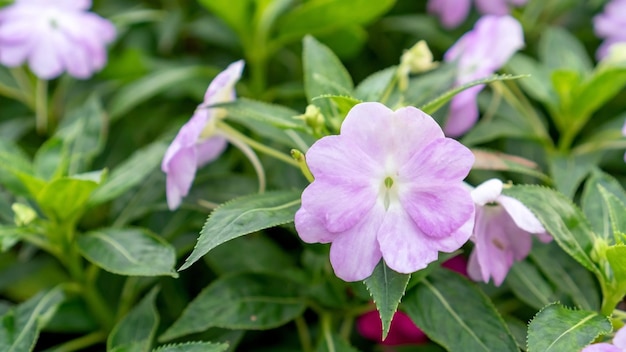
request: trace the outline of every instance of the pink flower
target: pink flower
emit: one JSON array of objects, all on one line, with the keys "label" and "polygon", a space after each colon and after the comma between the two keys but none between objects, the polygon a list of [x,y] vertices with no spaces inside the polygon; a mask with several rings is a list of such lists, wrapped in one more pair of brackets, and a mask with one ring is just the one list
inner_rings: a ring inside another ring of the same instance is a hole
[{"label": "pink flower", "polygon": [[[466,19],[470,11],[471,5],[471,0],[429,0],[427,6],[428,12],[438,16],[444,27],[450,29],[457,27]],[[528,0],[475,0],[476,6],[479,12],[484,15],[492,15],[503,16],[509,14],[512,7],[516,7],[523,6]]]},{"label": "pink flower", "polygon": [[475,245],[469,259],[468,270],[469,276],[474,280],[488,282],[491,277],[496,286],[500,286],[514,262],[524,259],[530,251],[532,246],[531,234],[535,234],[543,242],[550,242],[551,238],[539,221],[526,206],[517,200],[501,194],[503,186],[502,181],[495,179],[490,179],[477,187],[470,193],[476,205],[476,218],[472,239]]},{"label": "pink flower", "polygon": [[341,127],[341,135],[324,137],[312,145],[305,157],[315,179],[302,193],[302,205],[295,217],[295,226],[303,242],[331,243],[330,260],[337,276],[346,281],[358,281],[370,276],[382,257],[390,268],[401,273],[411,273],[425,267],[438,258],[438,251],[451,252],[459,248],[468,240],[473,226],[474,208],[469,192],[462,183],[474,161],[473,153],[456,141],[445,137],[438,124],[428,115],[412,106],[393,111],[381,104],[372,102],[358,104],[351,109]]},{"label": "pink flower", "polygon": [[[175,209],[180,205],[182,198],[188,194],[195,177],[196,170],[217,158],[226,148],[227,142],[224,137],[211,133],[215,122],[219,118],[220,108],[209,108],[210,105],[235,100],[235,85],[240,79],[244,64],[242,60],[231,64],[211,82],[205,94],[203,103],[199,105],[190,120],[181,128],[166,152],[162,162],[162,171],[167,174],[166,191],[168,206],[171,210]],[[208,137],[203,136],[204,131],[208,129]]]},{"label": "pink flower", "polygon": [[115,39],[115,28],[111,22],[93,13],[87,11],[91,5],[91,0],[16,0],[14,4],[0,10],[0,63],[10,67],[15,67],[27,62],[34,74],[43,79],[53,79],[66,71],[72,76],[78,78],[88,78],[95,72],[103,68],[107,59],[106,45]]},{"label": "pink flower", "polygon": [[[509,16],[484,16],[478,21],[473,29],[462,36],[446,53],[444,59],[448,62],[456,62],[457,68],[456,85],[462,85],[478,79],[485,78],[491,75],[509,60],[514,53],[524,46],[523,30],[518,21]],[[444,128],[447,136],[457,137],[468,131],[476,123],[478,116],[477,95],[485,86],[479,85],[465,90],[455,96],[450,103],[449,113]]]},{"label": "pink flower", "polygon": [[385,340],[382,340],[382,324],[378,310],[373,310],[360,316],[356,322],[356,327],[358,331],[363,337],[381,344],[391,346],[395,345],[416,344],[423,344],[429,341],[428,337],[420,330],[406,314],[401,311],[397,311],[393,317],[388,334]]},{"label": "pink flower", "polygon": [[613,0],[605,5],[603,12],[594,17],[593,22],[595,32],[599,38],[603,38],[604,41],[597,51],[596,56],[598,60],[604,58],[608,53],[611,46],[617,43],[626,42],[626,32],[623,30],[626,25],[626,0]]},{"label": "pink flower", "polygon": [[626,352],[626,328],[622,327],[622,328],[618,330],[613,339],[612,344],[608,343],[603,343],[591,344],[584,348],[581,352]]}]

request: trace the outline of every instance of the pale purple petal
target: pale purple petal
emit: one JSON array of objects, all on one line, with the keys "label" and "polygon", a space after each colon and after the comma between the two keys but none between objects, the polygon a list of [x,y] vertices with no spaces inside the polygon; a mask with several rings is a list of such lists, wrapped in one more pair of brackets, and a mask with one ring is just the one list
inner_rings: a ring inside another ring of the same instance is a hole
[{"label": "pale purple petal", "polygon": [[613,339],[613,344],[618,347],[623,351],[626,351],[626,328],[622,326],[616,333]]},{"label": "pale purple petal", "polygon": [[186,148],[178,151],[167,165],[168,168],[175,171],[167,174],[166,185],[166,193],[168,206],[171,210],[175,209],[180,205],[182,198],[188,194],[194,179],[196,171],[196,157],[194,149]]},{"label": "pale purple petal", "polygon": [[478,93],[483,89],[484,85],[479,85],[467,89],[459,93],[452,98],[448,112],[448,115],[444,125],[444,131],[447,136],[454,137],[459,137],[473,127],[477,121],[479,114],[477,100]]},{"label": "pale purple petal", "polygon": [[463,180],[468,174],[472,167],[475,159],[473,153],[459,142],[449,138],[440,138],[427,145],[399,168],[398,175],[398,180],[403,183],[414,184],[419,187],[428,187],[428,184]]},{"label": "pale purple petal", "polygon": [[585,348],[580,351],[582,352],[623,352],[624,350],[613,345],[608,343],[596,343],[598,344],[594,344],[586,346]]},{"label": "pale purple petal", "polygon": [[365,279],[370,276],[382,257],[379,245],[376,236],[384,215],[384,208],[379,204],[366,216],[360,222],[350,229],[337,235],[331,244],[330,253],[330,261],[336,275],[344,281],[359,281]]},{"label": "pale purple petal", "polygon": [[502,193],[503,185],[502,181],[495,179],[491,179],[482,183],[478,186],[472,190],[471,195],[474,202],[479,206],[483,206],[487,204],[496,202],[498,198]]},{"label": "pale purple petal", "polygon": [[518,227],[527,232],[534,234],[545,233],[546,230],[534,214],[524,205],[516,199],[507,196],[501,195],[497,201],[506,211]]},{"label": "pale purple petal", "polygon": [[427,6],[428,12],[438,16],[443,26],[449,29],[457,27],[466,19],[469,13],[471,5],[471,0],[429,0]]},{"label": "pale purple petal", "polygon": [[304,242],[311,243],[330,243],[338,234],[329,232],[318,219],[312,216],[302,207],[295,213],[295,227],[300,237]]},{"label": "pale purple petal", "polygon": [[219,157],[227,147],[227,141],[224,137],[220,136],[214,136],[203,141],[197,142],[196,148],[197,166],[201,167],[213,161]]},{"label": "pale purple petal", "polygon": [[451,186],[427,185],[422,188],[416,187],[408,190],[400,198],[401,202],[422,232],[431,237],[439,238],[448,236],[453,232],[460,228],[474,212],[474,204],[468,191],[460,185]]},{"label": "pale purple petal", "polygon": [[509,5],[506,0],[474,0],[477,8],[480,13],[485,15],[489,14],[490,15],[494,15],[501,16],[509,14]]},{"label": "pale purple petal", "polygon": [[210,84],[205,94],[203,103],[200,107],[205,107],[210,105],[234,100],[235,96],[235,90],[234,90],[236,83],[240,80],[244,66],[244,60],[239,60],[232,63],[223,71],[216,76]]},{"label": "pale purple petal", "polygon": [[624,26],[626,26],[626,1],[622,0],[614,0],[607,3],[607,4],[604,8],[603,12],[594,17],[593,20],[594,30],[598,37],[607,39],[610,38],[621,39],[626,40],[626,33],[624,33]]}]

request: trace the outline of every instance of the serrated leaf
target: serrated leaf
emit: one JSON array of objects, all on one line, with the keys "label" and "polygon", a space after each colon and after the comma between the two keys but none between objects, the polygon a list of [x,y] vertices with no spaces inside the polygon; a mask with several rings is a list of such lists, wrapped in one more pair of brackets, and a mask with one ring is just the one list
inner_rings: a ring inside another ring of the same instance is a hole
[{"label": "serrated leaf", "polygon": [[211,327],[218,327],[230,329],[263,330],[278,327],[299,316],[303,313],[306,307],[306,299],[300,294],[301,287],[293,282],[280,277],[267,274],[240,273],[233,275],[223,276],[219,278],[201,292],[195,299],[191,301],[177,321],[159,337],[159,341],[165,341],[189,334],[204,331]]},{"label": "serrated leaf", "polygon": [[404,294],[411,275],[398,273],[389,268],[382,259],[374,270],[371,276],[367,278],[364,282],[375,303],[381,319],[383,329],[382,334],[382,340],[386,338],[390,328],[392,319],[396,311],[401,299]]},{"label": "serrated leaf", "polygon": [[[309,103],[315,98],[324,94],[352,96],[353,84],[351,76],[336,55],[327,47],[311,36],[305,36],[303,40],[303,51],[304,83],[306,96]],[[321,109],[322,114],[328,118],[334,115],[334,111],[329,102],[319,101],[315,104]]]},{"label": "serrated leaf", "polygon": [[189,267],[212,249],[225,242],[238,237],[267,228],[291,222],[299,206],[301,192],[285,191],[275,191],[241,197],[226,203],[214,210],[210,215],[201,231],[198,241],[193,251],[179,270],[183,270]]},{"label": "serrated leaf", "polygon": [[109,335],[107,341],[107,351],[121,350],[129,352],[149,352],[157,329],[159,324],[159,315],[155,303],[159,288],[155,287],[123,318],[118,322]]},{"label": "serrated leaf", "polygon": [[58,307],[65,298],[62,288],[58,287],[46,292],[42,292],[27,301],[20,304],[10,309],[6,314],[1,317],[0,324],[0,351],[13,352],[28,352],[32,351],[39,336],[40,331],[51,318]]},{"label": "serrated leaf", "polygon": [[244,98],[239,98],[231,102],[213,105],[216,107],[222,108],[226,110],[228,114],[228,118],[237,121],[243,121],[251,119],[283,129],[304,130],[305,126],[302,121],[293,118],[299,114],[297,111],[280,105],[271,104]]},{"label": "serrated leaf", "polygon": [[580,310],[571,310],[557,303],[554,303],[546,307],[539,312],[529,324],[527,343],[527,352],[543,352],[578,351],[593,341],[598,335],[610,333],[612,329],[611,323],[608,318],[592,311]]},{"label": "serrated leaf", "polygon": [[175,249],[169,243],[145,229],[137,228],[105,228],[89,232],[80,236],[77,240],[78,247],[82,255],[92,263],[110,272],[121,275],[136,276],[157,276],[166,275],[174,277],[179,276],[174,269],[176,258]]},{"label": "serrated leaf", "polygon": [[609,213],[605,206],[603,198],[599,190],[600,185],[609,192],[616,196],[621,202],[626,204],[626,193],[619,182],[612,176],[595,168],[585,183],[581,200],[582,208],[595,233],[601,236],[607,240],[611,239],[611,227],[609,219]]},{"label": "serrated leaf", "polygon": [[419,328],[432,340],[438,343],[447,350],[452,352],[481,351],[518,352],[519,348],[505,323],[498,313],[488,297],[468,280],[458,274],[446,269],[436,269],[429,277],[422,280],[415,288],[408,292],[403,301],[403,306],[406,312]]},{"label": "serrated leaf", "polygon": [[525,261],[521,261],[514,264],[508,274],[505,281],[519,300],[534,308],[539,309],[554,301],[554,291],[538,271],[536,267]]},{"label": "serrated leaf", "polygon": [[113,169],[106,181],[95,189],[88,201],[89,206],[100,204],[118,197],[133,187],[145,181],[146,177],[159,166],[168,145],[162,141],[158,141],[134,152],[129,158]]},{"label": "serrated leaf", "polygon": [[528,77],[528,75],[511,75],[506,74],[502,75],[493,75],[489,77],[483,79],[472,81],[449,90],[441,95],[426,103],[420,106],[419,109],[430,115],[431,115],[442,107],[454,97],[454,96],[462,91],[477,85],[485,84],[497,81],[500,81],[518,79]]},{"label": "serrated leaf", "polygon": [[158,347],[151,352],[223,352],[229,349],[229,345],[225,343],[196,342],[188,342],[182,343],[165,345]]},{"label": "serrated leaf", "polygon": [[561,193],[551,189],[538,186],[524,185],[522,186],[513,186],[504,190],[503,194],[507,195],[519,200],[534,213],[549,233],[554,238],[561,248],[586,268],[599,276],[600,272],[590,255],[593,248],[595,237],[585,217],[575,204]]}]

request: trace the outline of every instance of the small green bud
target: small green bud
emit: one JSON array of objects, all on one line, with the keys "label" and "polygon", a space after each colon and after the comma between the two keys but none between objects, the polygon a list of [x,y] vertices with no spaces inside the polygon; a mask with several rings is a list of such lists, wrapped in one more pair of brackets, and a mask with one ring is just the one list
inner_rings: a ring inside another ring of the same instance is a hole
[{"label": "small green bud", "polygon": [[295,116],[296,119],[300,119],[304,121],[306,125],[310,127],[315,133],[321,132],[325,127],[325,118],[318,107],[310,103],[306,108],[305,113],[301,115]]},{"label": "small green bud", "polygon": [[24,204],[17,203],[12,204],[12,209],[14,213],[14,221],[17,226],[24,226],[29,224],[37,218],[37,213],[30,207]]},{"label": "small green bud", "polygon": [[437,62],[433,61],[433,55],[425,41],[421,40],[412,47],[404,52],[401,57],[401,61],[400,66],[405,66],[408,68],[408,72],[414,74],[423,72],[428,71],[438,66]]},{"label": "small green bud", "polygon": [[313,182],[314,178],[314,177],[310,171],[306,162],[305,155],[305,154],[300,151],[296,149],[292,149],[291,151],[291,155],[293,159],[297,161],[302,173],[306,178],[309,182]]}]

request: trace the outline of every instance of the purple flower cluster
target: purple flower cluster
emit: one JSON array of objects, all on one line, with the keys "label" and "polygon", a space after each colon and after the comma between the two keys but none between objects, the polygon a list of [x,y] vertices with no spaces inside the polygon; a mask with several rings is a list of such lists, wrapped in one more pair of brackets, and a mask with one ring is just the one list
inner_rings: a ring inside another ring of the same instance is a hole
[{"label": "purple flower cluster", "polygon": [[[523,30],[518,21],[509,16],[484,16],[476,23],[474,28],[462,36],[445,54],[444,61],[456,63],[457,67],[456,85],[462,85],[475,80],[488,77],[506,63],[513,54],[524,46]],[[448,116],[444,128],[446,135],[453,137],[457,137],[468,131],[476,123],[479,114],[477,103],[478,93],[483,89],[485,85],[478,85],[465,90],[455,96],[451,101]]]},{"label": "purple flower cluster", "polygon": [[617,43],[626,42],[626,31],[623,30],[626,25],[626,0],[613,0],[605,5],[603,12],[594,17],[593,22],[595,31],[598,36],[605,40],[597,50],[596,55],[599,60],[607,56],[608,53],[611,46]]},{"label": "purple flower cluster", "polygon": [[88,78],[95,72],[103,68],[107,60],[106,45],[115,39],[115,28],[111,22],[87,10],[91,7],[91,0],[16,0],[15,3],[0,10],[0,63],[10,67],[19,66],[27,62],[34,74],[43,79],[52,79],[66,72],[75,78]]},{"label": "purple flower cluster", "polygon": [[[427,6],[429,12],[439,17],[443,26],[450,29],[459,26],[467,17],[471,8],[472,0],[429,0]],[[528,0],[474,0],[477,10],[484,15],[490,15],[503,16],[509,14],[511,7],[518,7],[525,4]]]}]

